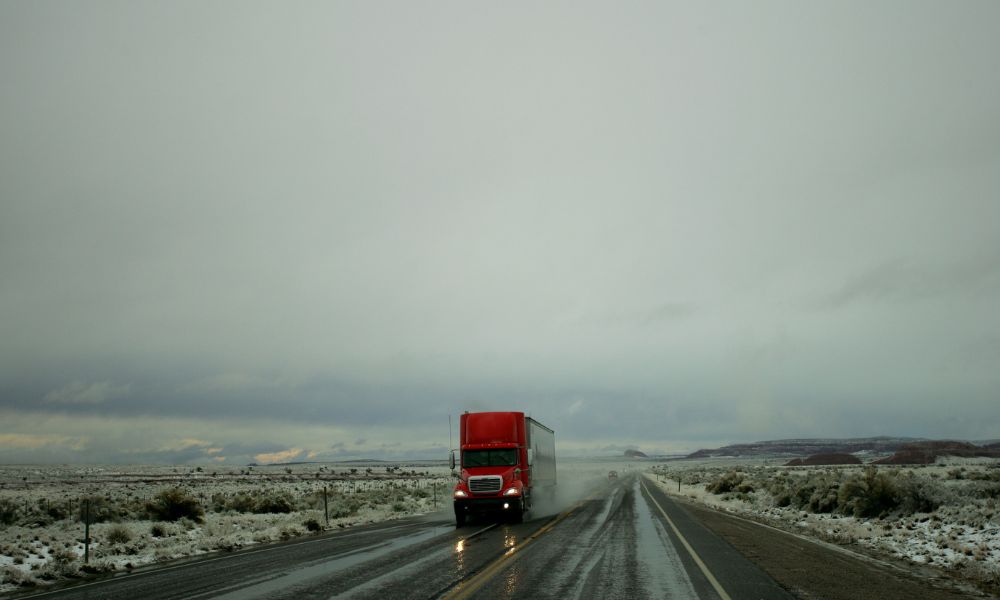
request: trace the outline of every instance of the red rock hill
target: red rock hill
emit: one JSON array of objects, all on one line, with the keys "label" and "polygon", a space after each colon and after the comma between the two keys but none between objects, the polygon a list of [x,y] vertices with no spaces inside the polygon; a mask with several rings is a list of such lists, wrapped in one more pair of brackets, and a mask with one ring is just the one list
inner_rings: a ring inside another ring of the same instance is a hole
[{"label": "red rock hill", "polygon": [[851,465],[862,464],[862,460],[855,456],[850,454],[834,453],[828,453],[824,454],[815,454],[804,459],[798,458],[790,460],[785,466],[801,466],[824,465]]}]

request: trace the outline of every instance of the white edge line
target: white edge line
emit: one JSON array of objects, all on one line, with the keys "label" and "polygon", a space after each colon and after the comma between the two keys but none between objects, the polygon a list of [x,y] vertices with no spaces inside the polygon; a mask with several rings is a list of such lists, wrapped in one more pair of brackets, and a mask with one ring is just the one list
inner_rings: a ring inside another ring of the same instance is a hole
[{"label": "white edge line", "polygon": [[646,486],[645,478],[643,478],[642,485],[649,499],[663,516],[676,536],[681,542],[686,550],[722,600],[732,600],[731,598],[705,564],[697,553],[681,533],[672,520],[656,500]]}]

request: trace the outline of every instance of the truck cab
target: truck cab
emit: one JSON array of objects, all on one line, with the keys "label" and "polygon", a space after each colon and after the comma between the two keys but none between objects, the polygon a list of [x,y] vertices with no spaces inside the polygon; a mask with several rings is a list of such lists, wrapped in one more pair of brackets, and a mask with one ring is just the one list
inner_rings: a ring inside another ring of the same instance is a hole
[{"label": "truck cab", "polygon": [[[456,526],[462,526],[469,515],[491,514],[515,523],[523,521],[525,512],[531,508],[533,494],[543,487],[555,486],[554,435],[552,431],[520,412],[463,413],[460,420],[460,446],[459,450],[460,478],[453,491]],[[451,457],[451,467],[456,468],[454,451]]]}]

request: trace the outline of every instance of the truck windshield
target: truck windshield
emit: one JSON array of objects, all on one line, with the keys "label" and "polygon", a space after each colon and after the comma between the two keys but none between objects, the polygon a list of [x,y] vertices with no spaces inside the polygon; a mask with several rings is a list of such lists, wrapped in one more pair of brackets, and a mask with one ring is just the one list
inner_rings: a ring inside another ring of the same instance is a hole
[{"label": "truck windshield", "polygon": [[468,450],[463,452],[463,458],[462,463],[464,467],[505,466],[517,466],[517,449]]}]

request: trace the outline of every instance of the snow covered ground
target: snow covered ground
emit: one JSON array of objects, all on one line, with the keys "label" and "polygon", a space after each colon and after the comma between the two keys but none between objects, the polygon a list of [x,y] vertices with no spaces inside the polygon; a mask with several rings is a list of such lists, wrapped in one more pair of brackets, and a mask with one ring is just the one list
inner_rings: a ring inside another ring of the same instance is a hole
[{"label": "snow covered ground", "polygon": [[[119,465],[111,466],[0,466],[0,592],[44,584],[88,572],[125,570],[155,562],[238,548],[311,534],[315,530],[337,529],[407,516],[440,512],[440,518],[451,519],[451,490],[455,481],[445,463],[386,463],[276,465],[251,467]],[[569,459],[559,462],[557,496],[535,510],[539,515],[559,512],[591,492],[597,482],[606,481],[609,469],[623,472],[639,465],[618,459],[591,460]],[[184,490],[205,510],[202,522],[187,518],[172,522],[152,520],[146,506],[162,491],[177,488]],[[90,525],[90,561],[84,565],[84,525],[81,520],[83,501],[90,498],[92,511],[101,520]],[[329,524],[325,520],[323,494],[326,489]],[[261,512],[264,508],[289,512]]]},{"label": "snow covered ground", "polygon": [[[902,505],[877,516],[863,517],[845,513],[842,506],[828,510],[847,481],[863,481],[864,467],[795,467],[767,466],[761,461],[726,460],[672,463],[651,468],[648,475],[666,492],[815,538],[855,548],[877,556],[888,556],[918,564],[932,566],[987,587],[1000,586],[1000,461],[993,459],[946,459],[934,465],[909,467],[879,467],[889,480],[900,484],[897,490],[917,490],[916,495],[927,501]],[[726,493],[713,493],[706,489],[727,476],[738,483]],[[919,510],[906,510],[915,505]]]},{"label": "snow covered ground", "polygon": [[[311,464],[233,468],[149,466],[0,466],[0,592],[47,583],[86,572],[99,572],[128,569],[150,563],[292,538],[310,533],[419,514],[430,513],[450,506],[450,491],[454,482],[446,465],[439,463],[390,464]],[[146,507],[161,491],[179,487],[196,500],[205,513],[201,521],[185,517],[173,522],[151,520]],[[89,562],[84,564],[84,526],[81,516],[87,498],[95,521],[90,528]],[[324,511],[324,488],[328,513]]]},{"label": "snow covered ground", "polygon": [[[439,511],[447,519],[453,478],[444,463],[362,464],[310,464],[232,468],[177,466],[0,466],[0,592],[51,582],[85,572],[124,570],[154,562],[240,548],[338,528]],[[816,498],[823,500],[850,480],[862,477],[863,467],[785,467],[738,459],[669,462],[650,467],[648,462],[605,459],[560,461],[558,494],[553,506],[539,508],[555,513],[587,495],[613,469],[623,476],[630,469],[644,469],[667,492],[823,540],[946,570],[981,584],[1000,586],[1000,461],[985,459],[953,459],[925,467],[881,467],[877,469],[935,501],[933,510],[897,510],[866,519],[834,508],[831,512],[816,511]],[[154,521],[146,507],[162,490],[182,488],[205,510],[203,520]],[[84,565],[84,526],[79,516],[88,497],[98,521],[91,525],[90,561]],[[705,489],[730,475],[740,482],[727,492],[716,494]],[[325,488],[330,519],[327,525],[322,498]]]}]

